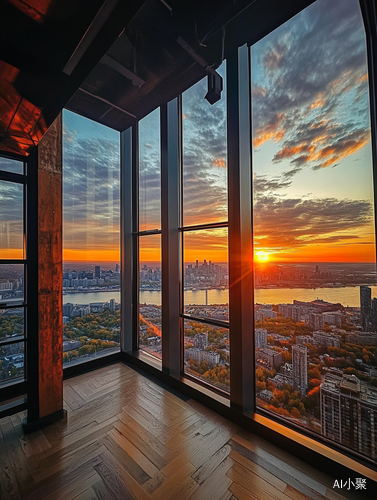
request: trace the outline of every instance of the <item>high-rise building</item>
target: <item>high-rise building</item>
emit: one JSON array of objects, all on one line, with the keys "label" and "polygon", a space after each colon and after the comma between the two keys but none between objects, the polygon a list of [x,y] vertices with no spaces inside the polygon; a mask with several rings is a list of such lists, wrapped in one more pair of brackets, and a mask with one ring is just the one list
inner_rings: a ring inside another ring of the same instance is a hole
[{"label": "high-rise building", "polygon": [[373,298],[372,301],[371,319],[372,325],[372,331],[377,332],[377,298]]},{"label": "high-rise building", "polygon": [[316,313],[311,313],[309,316],[309,326],[314,330],[320,330],[323,328],[324,324],[324,318],[322,314]]},{"label": "high-rise building", "polygon": [[101,272],[100,270],[100,266],[95,266],[95,272],[94,277],[96,278],[100,278],[101,276],[100,277]]},{"label": "high-rise building", "polygon": [[110,302],[109,307],[110,311],[114,312],[115,310],[115,299],[111,299]]},{"label": "high-rise building", "polygon": [[331,439],[365,455],[374,460],[377,458],[377,389],[361,381],[354,375],[344,375],[340,377],[333,375],[327,375],[320,387],[320,398],[321,430],[324,437]]},{"label": "high-rise building", "polygon": [[256,362],[261,365],[269,369],[279,368],[282,363],[282,356],[281,352],[276,351],[272,349],[265,348],[256,352]]},{"label": "high-rise building", "polygon": [[73,309],[73,304],[71,303],[67,303],[63,305],[63,316],[65,316],[69,318],[72,317]]},{"label": "high-rise building", "polygon": [[194,346],[195,348],[204,349],[208,346],[208,334],[206,333],[199,333],[201,334],[196,334],[194,340]]},{"label": "high-rise building", "polygon": [[308,383],[307,378],[307,354],[308,350],[306,345],[296,344],[292,346],[292,374],[293,386],[295,390],[299,391],[302,396],[306,395]]},{"label": "high-rise building", "polygon": [[255,330],[255,346],[262,349],[266,347],[267,345],[267,329],[257,328]]},{"label": "high-rise building", "polygon": [[367,286],[360,286],[360,311],[362,328],[364,332],[370,331],[371,327],[371,288]]}]

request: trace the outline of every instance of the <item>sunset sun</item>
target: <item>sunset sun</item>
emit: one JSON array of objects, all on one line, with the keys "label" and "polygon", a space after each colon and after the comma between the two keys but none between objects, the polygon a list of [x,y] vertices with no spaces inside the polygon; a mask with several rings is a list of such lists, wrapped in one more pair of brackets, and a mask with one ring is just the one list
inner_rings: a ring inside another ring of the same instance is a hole
[{"label": "sunset sun", "polygon": [[255,252],[255,257],[258,263],[259,262],[264,263],[269,261],[269,254],[262,250],[260,250]]}]

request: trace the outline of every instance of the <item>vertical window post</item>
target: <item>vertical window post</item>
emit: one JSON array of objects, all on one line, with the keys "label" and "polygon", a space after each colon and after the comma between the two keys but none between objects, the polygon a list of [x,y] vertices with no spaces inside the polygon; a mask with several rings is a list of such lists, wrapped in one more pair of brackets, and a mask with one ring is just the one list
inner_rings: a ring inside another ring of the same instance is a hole
[{"label": "vertical window post", "polygon": [[253,410],[255,405],[254,356],[254,331],[253,248],[252,225],[251,154],[250,148],[251,132],[250,105],[249,52],[246,44],[227,58],[227,71],[228,161],[229,236],[229,312],[230,334],[230,364],[231,368],[230,395],[232,406],[240,409]]},{"label": "vertical window post", "polygon": [[[377,15],[375,3],[367,0],[360,0],[360,5],[365,27],[368,67],[369,94],[370,104],[371,134],[372,166],[373,172],[374,204],[374,211],[376,214],[377,208],[377,51],[376,47],[377,39],[377,28],[376,24],[377,20]],[[377,219],[375,216],[375,236],[377,239]]]},{"label": "vertical window post", "polygon": [[132,160],[132,127],[121,133],[120,139],[121,143],[121,288],[122,292],[121,299],[121,319],[122,323],[121,336],[121,349],[126,352],[132,351],[133,347],[132,337],[133,327],[133,312],[132,310],[135,305],[132,300],[133,294],[133,264],[134,252],[132,224],[133,205],[132,186],[133,177]]},{"label": "vertical window post", "polygon": [[171,375],[180,375],[181,368],[180,315],[180,250],[179,237],[180,177],[180,100],[177,98],[161,107],[161,186],[162,190],[161,203],[162,247],[162,369]]}]

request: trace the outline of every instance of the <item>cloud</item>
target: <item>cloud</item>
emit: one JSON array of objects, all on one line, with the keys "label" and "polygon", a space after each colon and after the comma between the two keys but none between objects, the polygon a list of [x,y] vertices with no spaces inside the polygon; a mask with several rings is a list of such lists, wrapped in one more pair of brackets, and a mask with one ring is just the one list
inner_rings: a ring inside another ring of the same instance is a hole
[{"label": "cloud", "polygon": [[257,242],[267,248],[297,248],[312,244],[322,243],[327,244],[360,239],[359,230],[369,225],[372,221],[373,211],[371,202],[366,200],[341,200],[334,198],[319,198],[313,199],[285,198],[269,194],[257,194],[254,206],[254,233]]},{"label": "cloud", "polygon": [[222,158],[217,158],[212,161],[212,165],[216,167],[226,167],[226,161]]},{"label": "cloud", "polygon": [[265,176],[258,175],[254,174],[253,188],[254,192],[258,197],[261,193],[272,192],[275,194],[278,190],[285,189],[291,185],[291,181],[287,180],[283,180],[276,178],[269,179]]},{"label": "cloud", "polygon": [[359,4],[353,0],[319,0],[253,46],[252,50],[254,146],[258,147],[271,139],[279,145],[279,150],[274,154],[273,161],[289,160],[295,168],[309,166],[315,169],[328,167],[361,149],[368,142],[370,137],[365,35]]},{"label": "cloud", "polygon": [[[109,250],[119,248],[120,230],[120,167],[119,142],[95,137],[91,139],[86,137],[82,131],[67,130],[68,134],[63,137],[63,227],[64,249]],[[66,140],[67,136],[71,140]]]},{"label": "cloud", "polygon": [[[183,123],[183,195],[184,225],[191,225],[221,221],[226,221],[228,217],[227,212],[227,173],[226,168],[227,148],[226,119],[226,88],[224,90],[222,99],[212,106],[204,99],[207,89],[207,83],[205,78],[183,93],[183,112],[186,117]],[[225,77],[225,64],[217,70]]]},{"label": "cloud", "polygon": [[[23,249],[23,185],[0,180],[0,211],[1,215],[0,226],[0,250],[10,249],[8,250]],[[1,166],[4,170],[7,165],[14,169],[14,165],[9,164],[1,159]],[[7,257],[12,258],[11,252]]]}]

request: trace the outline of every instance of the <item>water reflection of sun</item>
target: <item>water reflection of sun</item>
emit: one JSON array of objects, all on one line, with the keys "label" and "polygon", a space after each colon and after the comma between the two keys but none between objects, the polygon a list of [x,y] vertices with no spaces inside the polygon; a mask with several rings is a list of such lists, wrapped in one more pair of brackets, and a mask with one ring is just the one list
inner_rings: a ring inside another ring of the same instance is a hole
[{"label": "water reflection of sun", "polygon": [[266,252],[262,250],[259,250],[255,252],[255,258],[257,262],[263,263],[268,262],[269,258],[269,254]]}]

